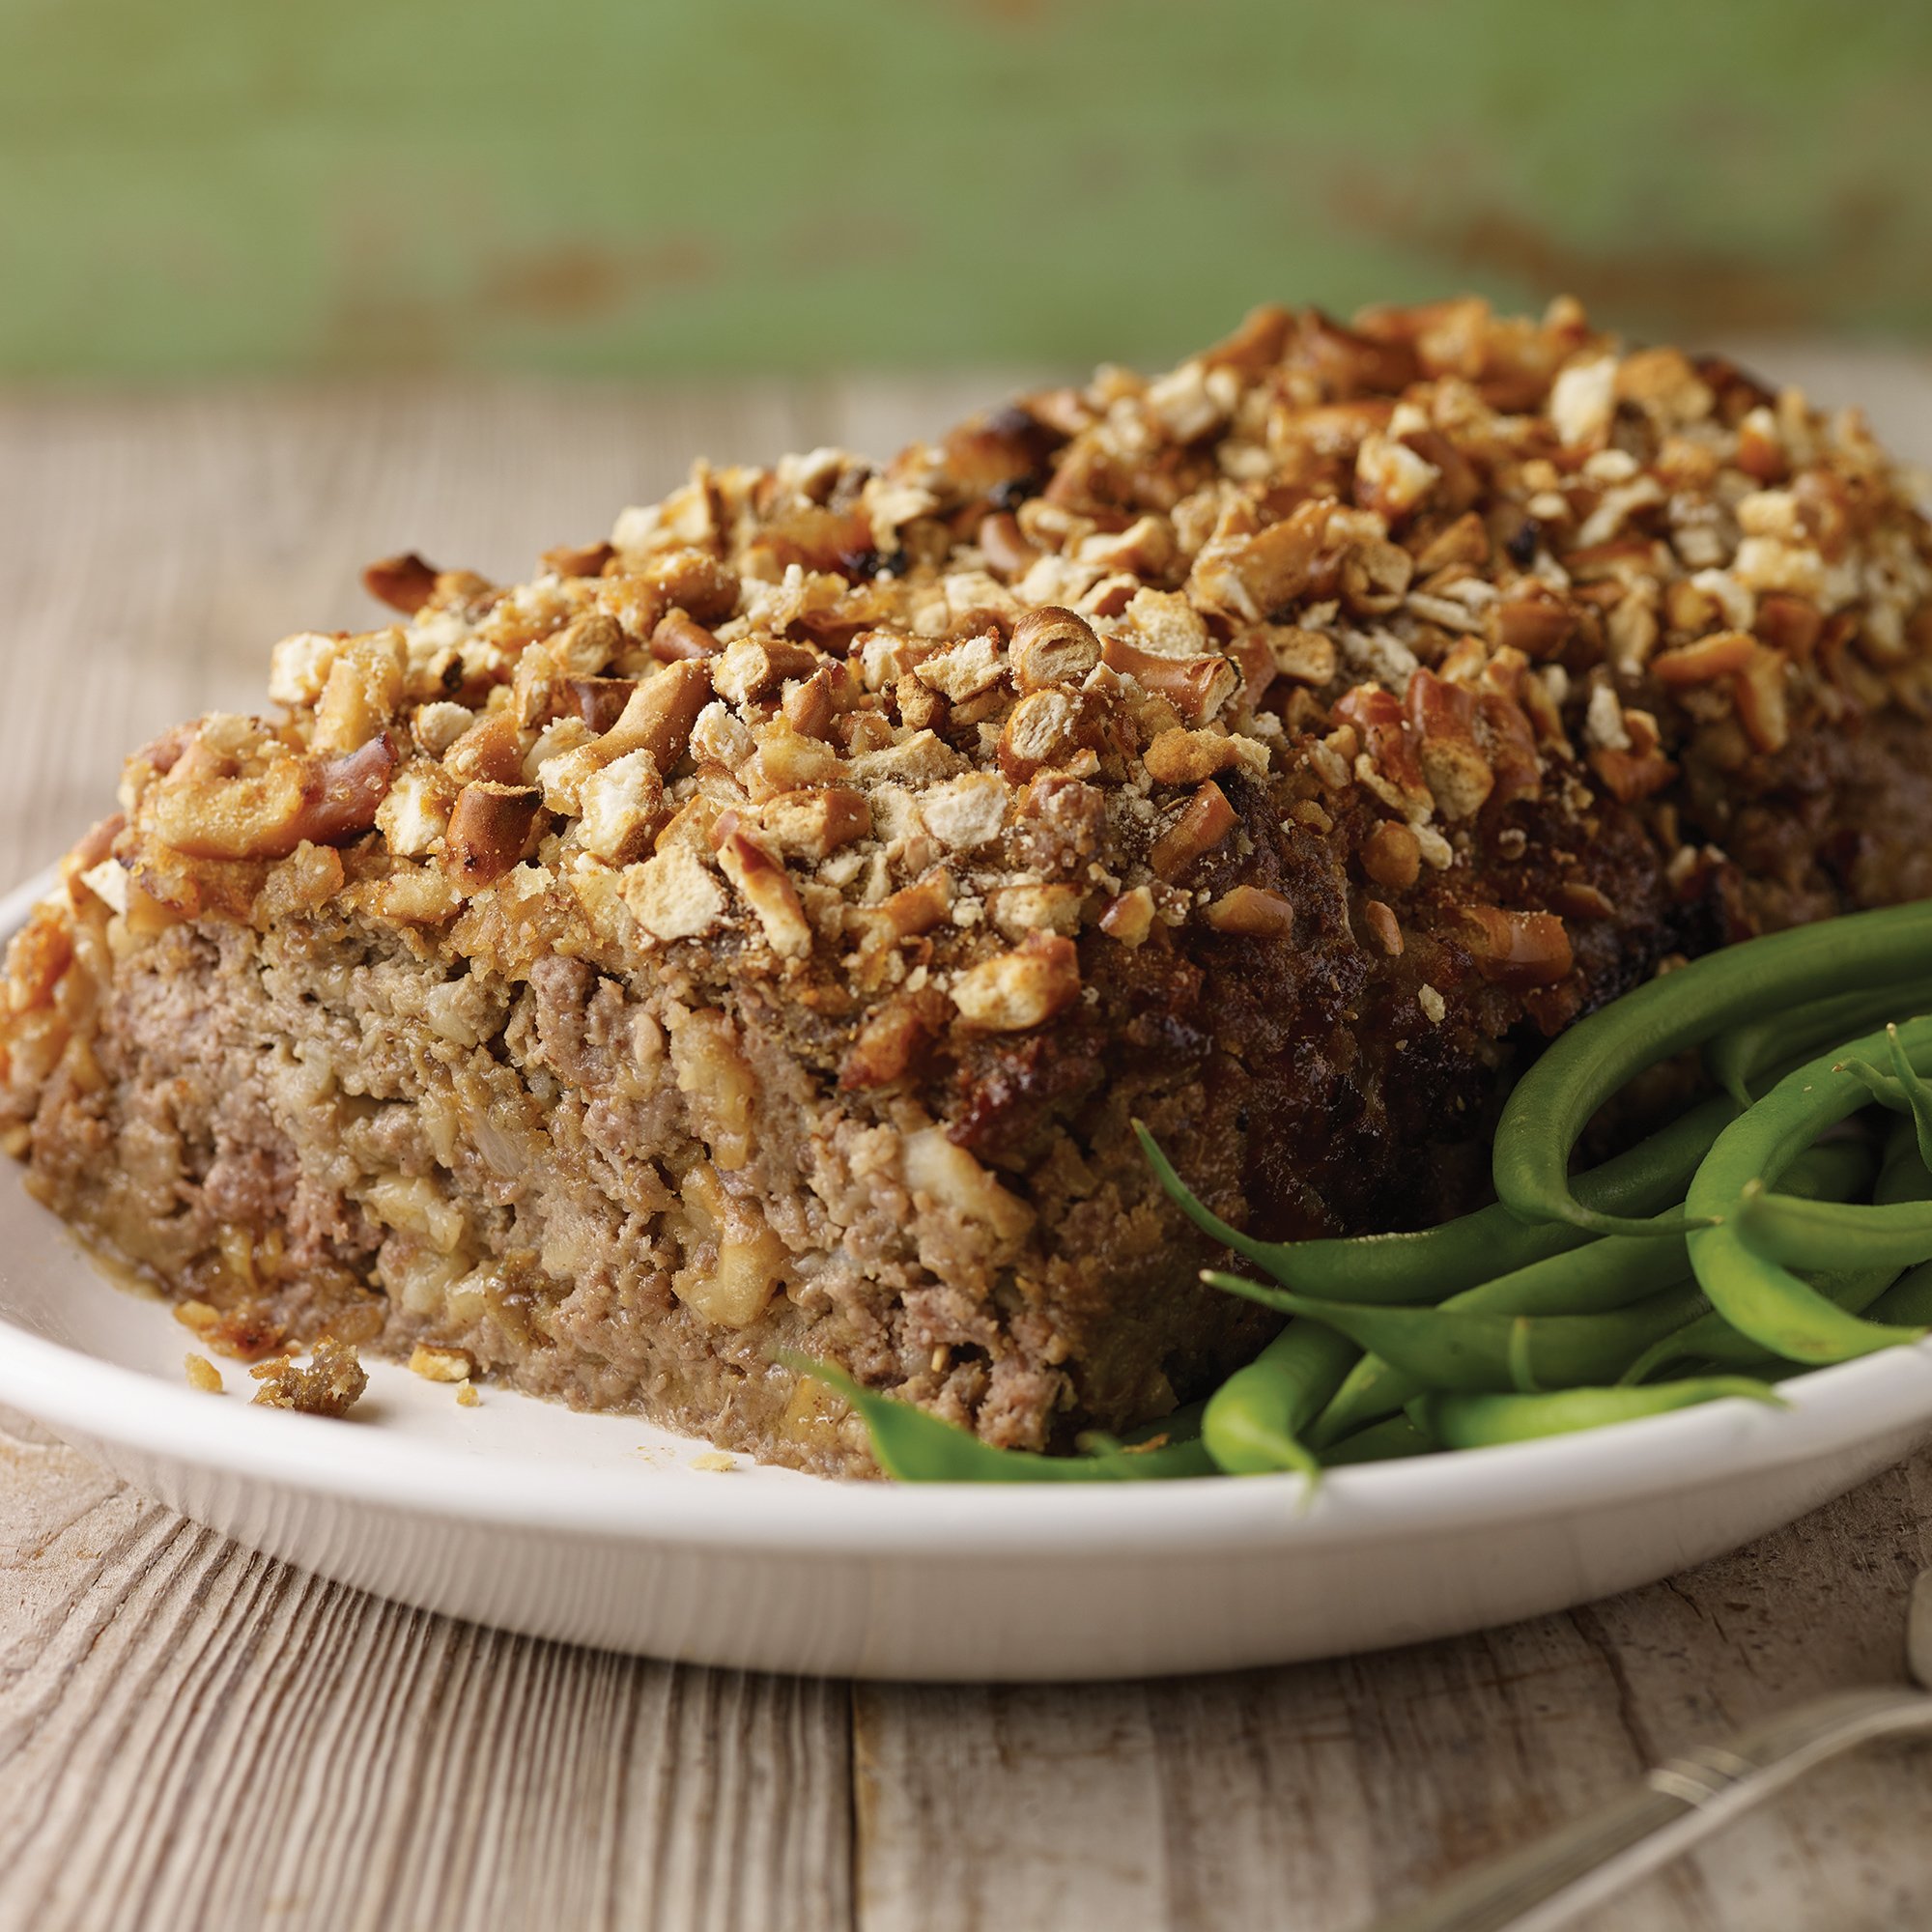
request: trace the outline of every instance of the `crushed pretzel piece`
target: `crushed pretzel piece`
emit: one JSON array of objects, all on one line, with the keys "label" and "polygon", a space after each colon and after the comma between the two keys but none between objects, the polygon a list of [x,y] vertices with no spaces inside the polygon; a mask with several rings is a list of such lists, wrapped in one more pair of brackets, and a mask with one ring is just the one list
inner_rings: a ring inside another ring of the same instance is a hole
[{"label": "crushed pretzel piece", "polygon": [[473,1359],[467,1350],[458,1348],[419,1343],[413,1347],[408,1365],[412,1374],[429,1380],[452,1383],[468,1380],[474,1373]]},{"label": "crushed pretzel piece", "polygon": [[273,1357],[251,1367],[248,1374],[261,1384],[252,1400],[255,1405],[297,1411],[307,1415],[334,1418],[345,1416],[367,1389],[367,1373],[360,1365],[356,1347],[326,1335],[316,1342],[307,1367],[298,1367],[287,1355]]}]

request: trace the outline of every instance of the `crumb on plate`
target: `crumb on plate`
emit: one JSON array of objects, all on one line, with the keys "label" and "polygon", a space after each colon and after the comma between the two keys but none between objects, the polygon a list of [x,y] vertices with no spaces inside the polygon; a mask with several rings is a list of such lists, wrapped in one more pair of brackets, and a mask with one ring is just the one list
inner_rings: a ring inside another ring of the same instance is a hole
[{"label": "crumb on plate", "polygon": [[443,1383],[467,1382],[473,1374],[473,1360],[467,1350],[457,1348],[418,1344],[413,1348],[408,1365],[412,1373],[423,1378]]},{"label": "crumb on plate", "polygon": [[300,1369],[286,1354],[253,1365],[248,1374],[262,1384],[253,1398],[255,1404],[321,1416],[341,1417],[360,1399],[368,1383],[355,1346],[326,1335],[317,1341],[309,1365]]}]

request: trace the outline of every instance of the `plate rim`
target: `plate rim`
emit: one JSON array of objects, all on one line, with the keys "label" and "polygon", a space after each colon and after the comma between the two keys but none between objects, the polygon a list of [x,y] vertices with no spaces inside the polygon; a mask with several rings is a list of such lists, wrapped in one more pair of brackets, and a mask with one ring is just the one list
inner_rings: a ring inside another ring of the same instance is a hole
[{"label": "plate rim", "polygon": [[[486,1447],[465,1450],[385,1435],[381,1428],[228,1404],[38,1334],[0,1310],[0,1403],[62,1434],[149,1459],[187,1463],[210,1473],[408,1516],[447,1518],[476,1526],[746,1553],[819,1554],[831,1559],[1064,1557],[1275,1555],[1634,1502],[1819,1460],[1915,1423],[1932,1422],[1932,1338],[1817,1370],[1780,1391],[1786,1406],[1776,1409],[1735,1398],[1571,1435],[1327,1471],[1312,1499],[1295,1474],[1086,1485],[914,1485],[799,1476],[795,1482],[739,1481],[641,1464],[633,1472],[557,1466]],[[48,871],[0,897],[0,938],[9,937],[55,877]],[[68,1233],[75,1272],[99,1292],[141,1301],[99,1269]],[[8,1175],[12,1203],[68,1231]]]}]

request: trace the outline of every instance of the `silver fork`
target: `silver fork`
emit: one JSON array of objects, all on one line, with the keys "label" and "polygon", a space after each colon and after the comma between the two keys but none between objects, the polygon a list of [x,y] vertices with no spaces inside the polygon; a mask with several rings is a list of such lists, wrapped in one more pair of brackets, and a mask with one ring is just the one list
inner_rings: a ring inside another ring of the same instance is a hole
[{"label": "silver fork", "polygon": [[1872,1688],[1822,1696],[1746,1730],[1728,1742],[1701,1747],[1649,1773],[1642,1782],[1598,1810],[1460,1879],[1421,1905],[1377,1921],[1367,1932],[1550,1932],[1677,1856],[1813,1768],[1877,1739],[1932,1731],[1932,1569],[1918,1575],[1911,1591],[1906,1648],[1908,1669],[1918,1689]]}]

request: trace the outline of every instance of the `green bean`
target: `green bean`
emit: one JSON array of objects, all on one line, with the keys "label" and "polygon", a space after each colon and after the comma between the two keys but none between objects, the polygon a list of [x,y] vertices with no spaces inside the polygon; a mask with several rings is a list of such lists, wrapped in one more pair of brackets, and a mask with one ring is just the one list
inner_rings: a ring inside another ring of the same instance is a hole
[{"label": "green bean", "polygon": [[1932,1168],[1923,1160],[1918,1146],[1916,1122],[1910,1119],[1895,1122],[1886,1138],[1873,1198],[1880,1202],[1932,1198]]},{"label": "green bean", "polygon": [[[1684,1236],[1598,1237],[1573,1253],[1551,1257],[1445,1299],[1441,1311],[1466,1310],[1497,1316],[1551,1316],[1611,1313],[1644,1299],[1691,1277]],[[1353,1432],[1399,1411],[1426,1386],[1378,1354],[1368,1353],[1356,1364],[1307,1435],[1310,1446],[1321,1452]]]},{"label": "green bean", "polygon": [[[1902,1122],[1889,1139],[1874,1198],[1881,1204],[1906,1200],[1932,1201],[1932,1173],[1920,1156],[1916,1121]],[[1909,1326],[1932,1326],[1932,1261],[1906,1269],[1865,1311],[1873,1321]]]},{"label": "green bean", "polygon": [[1902,1046],[1896,1024],[1886,1027],[1888,1056],[1892,1069],[1889,1076],[1863,1059],[1850,1056],[1839,1064],[1859,1079],[1875,1100],[1909,1114],[1914,1126],[1917,1151],[1921,1162],[1932,1170],[1932,1087],[1912,1065]]},{"label": "green bean", "polygon": [[[1699,1364],[1704,1372],[1790,1367],[1738,1331],[1715,1309],[1657,1344],[1627,1370],[1623,1381],[1638,1384],[1667,1364]],[[1873,1191],[1878,1202],[1932,1199],[1932,1175],[1918,1159],[1913,1128],[1906,1122],[1901,1136],[1891,1138]],[[1813,1284],[1832,1303],[1850,1314],[1881,1319],[1876,1305],[1898,1278],[1897,1266],[1888,1264],[1821,1274]],[[1806,1151],[1779,1181],[1780,1187],[1797,1194],[1807,1164],[1829,1150],[1823,1147]],[[1817,1198],[1840,1198],[1836,1188],[1819,1187]]]},{"label": "green bean", "polygon": [[1357,1355],[1354,1345],[1329,1327],[1295,1320],[1286,1326],[1253,1362],[1234,1374],[1209,1398],[1203,1415],[1202,1440],[1214,1465],[1226,1474],[1238,1475],[1296,1471],[1313,1480],[1319,1476],[1320,1463],[1299,1439],[1308,1425],[1328,1402]]},{"label": "green bean", "polygon": [[[1545,1260],[1448,1298],[1440,1308],[1508,1316],[1577,1316],[1613,1313],[1691,1278],[1687,1236],[1679,1234],[1598,1237],[1572,1253]],[[1398,1411],[1427,1385],[1372,1352],[1357,1363],[1308,1434],[1309,1445],[1321,1452],[1351,1432]],[[1790,1192],[1843,1199],[1861,1190],[1871,1177],[1870,1153],[1861,1143],[1849,1140],[1804,1150],[1779,1179]],[[1667,1334],[1638,1358],[1648,1374],[1657,1366],[1651,1358],[1676,1359]],[[1702,1331],[1706,1319],[1691,1321],[1684,1332]],[[1729,1325],[1715,1318],[1716,1327],[1727,1335]],[[1634,1366],[1626,1371],[1627,1378],[1638,1378]]]},{"label": "green bean", "polygon": [[1435,1453],[1435,1444],[1405,1414],[1398,1413],[1352,1434],[1322,1454],[1323,1467],[1336,1467],[1403,1459]]},{"label": "green bean", "polygon": [[1932,1258],[1932,1203],[1907,1203],[1884,1208],[1859,1204],[1803,1202],[1766,1189],[1754,1180],[1745,1187],[1732,1220],[1738,1236],[1758,1257],[1788,1268],[1822,1268],[1856,1252],[1873,1265],[1888,1262],[1902,1268]]},{"label": "green bean", "polygon": [[[1492,1206],[1420,1232],[1270,1243],[1249,1236],[1213,1214],[1188,1190],[1143,1123],[1134,1122],[1143,1151],[1167,1191],[1197,1227],[1290,1287],[1313,1294],[1366,1303],[1429,1302],[1584,1245],[1589,1233],[1555,1221],[1530,1226],[1500,1206]],[[1694,1170],[1736,1109],[1726,1097],[1702,1102],[1636,1146],[1575,1179],[1580,1199],[1606,1212],[1644,1215],[1680,1201]]]},{"label": "green bean", "polygon": [[1530,1068],[1506,1103],[1492,1151],[1498,1199],[1528,1222],[1559,1221],[1600,1233],[1630,1234],[1644,1218],[1592,1206],[1577,1195],[1567,1170],[1570,1152],[1590,1118],[1610,1097],[1646,1067],[1703,1042],[1726,1028],[1776,1014],[1841,989],[1851,961],[1862,978],[1881,984],[1923,973],[1932,952],[1932,900],[1853,915],[1769,935],[1715,953],[1642,985],[1564,1032]]},{"label": "green bean", "polygon": [[911,1404],[866,1390],[838,1368],[781,1350],[776,1358],[797,1373],[810,1376],[835,1390],[858,1412],[867,1425],[874,1457],[888,1476],[910,1482],[1007,1482],[1129,1481],[1213,1475],[1215,1467],[1203,1443],[1197,1440],[1146,1449],[1123,1448],[1094,1456],[1051,1456],[998,1448]]},{"label": "green bean", "polygon": [[1921,1328],[1932,1327],[1932,1263],[1923,1263],[1908,1270],[1870,1306],[1869,1314],[1872,1321]]},{"label": "green bean", "polygon": [[1705,1046],[1703,1060],[1708,1074],[1744,1108],[1752,1103],[1754,1087],[1783,1060],[1808,1060],[1833,1044],[1863,1033],[1885,1020],[1918,1012],[1932,1002],[1932,986],[1919,979],[1893,984],[1840,993],[1734,1025],[1714,1036]]},{"label": "green bean", "polygon": [[[1785,1360],[1827,1363],[1917,1338],[1915,1330],[1866,1321],[1838,1307],[1776,1260],[1757,1250],[1766,1234],[1756,1205],[1764,1199],[1760,1176],[1781,1174],[1800,1151],[1864,1102],[1865,1090],[1840,1064],[1847,1055],[1868,1054],[1885,1040],[1883,1036],[1856,1041],[1789,1074],[1761,1101],[1725,1129],[1699,1168],[1687,1196],[1687,1213],[1701,1224],[1690,1235],[1690,1261],[1713,1306],[1739,1331]],[[1889,1257],[1876,1236],[1863,1233],[1838,1238],[1812,1265],[1875,1265]],[[1923,1215],[1913,1206],[1851,1209],[1784,1198],[1778,1211],[1786,1215],[1872,1218]],[[1932,1056],[1932,1020],[1915,1020],[1899,1031],[1903,1048],[1915,1058]]]},{"label": "green bean", "polygon": [[1799,1198],[1836,1201],[1859,1198],[1872,1185],[1877,1163],[1869,1143],[1862,1139],[1845,1138],[1822,1142],[1801,1151],[1776,1178],[1778,1189]]},{"label": "green bean", "polygon": [[1683,1327],[1709,1305],[1695,1288],[1669,1290],[1618,1312],[1597,1315],[1513,1316],[1456,1310],[1347,1304],[1303,1296],[1210,1270],[1202,1278],[1226,1291],[1328,1326],[1379,1356],[1424,1389],[1464,1392],[1528,1392],[1614,1381],[1655,1341]]},{"label": "green bean", "polygon": [[1442,1449],[1469,1449],[1595,1429],[1734,1396],[1782,1407],[1782,1400],[1766,1383],[1747,1378],[1722,1376],[1689,1378],[1641,1387],[1577,1388],[1549,1394],[1440,1394],[1419,1397],[1408,1409],[1423,1433]]},{"label": "green bean", "polygon": [[[1667,1365],[1697,1365],[1698,1371],[1790,1370],[1793,1364],[1735,1329],[1725,1318],[1713,1310],[1661,1340],[1630,1366],[1621,1380],[1629,1384],[1639,1384]],[[1821,1276],[1813,1286],[1834,1306],[1851,1316],[1870,1315],[1877,1320],[1877,1304],[1898,1278],[1898,1269],[1889,1265]]]}]

